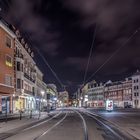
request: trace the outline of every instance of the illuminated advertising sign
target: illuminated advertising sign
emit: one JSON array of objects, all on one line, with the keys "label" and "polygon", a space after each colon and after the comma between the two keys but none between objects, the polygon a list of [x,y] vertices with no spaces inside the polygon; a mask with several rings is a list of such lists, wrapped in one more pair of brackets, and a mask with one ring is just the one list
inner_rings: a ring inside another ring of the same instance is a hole
[{"label": "illuminated advertising sign", "polygon": [[106,110],[108,111],[112,111],[113,109],[113,101],[111,100],[107,100],[106,103]]}]

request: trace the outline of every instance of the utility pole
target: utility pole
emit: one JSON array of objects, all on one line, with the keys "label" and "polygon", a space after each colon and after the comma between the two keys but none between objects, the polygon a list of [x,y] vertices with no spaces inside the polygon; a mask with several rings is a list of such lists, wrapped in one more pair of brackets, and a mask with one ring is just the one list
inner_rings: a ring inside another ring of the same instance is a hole
[{"label": "utility pole", "polygon": [[50,94],[48,92],[47,95],[47,111],[49,114],[50,110],[50,106],[49,102],[50,98]]}]

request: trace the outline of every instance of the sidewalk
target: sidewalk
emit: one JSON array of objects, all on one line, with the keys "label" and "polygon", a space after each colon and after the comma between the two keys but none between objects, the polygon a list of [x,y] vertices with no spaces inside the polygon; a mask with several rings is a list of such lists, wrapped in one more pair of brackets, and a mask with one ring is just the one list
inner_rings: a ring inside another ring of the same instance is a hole
[{"label": "sidewalk", "polygon": [[38,120],[39,114],[34,114],[30,120],[29,114],[28,117],[23,117],[20,121],[20,119],[11,120],[7,122],[0,122],[0,133],[5,133],[6,132],[20,127],[33,123],[48,117],[48,113],[44,112],[41,112],[40,119]]},{"label": "sidewalk", "polygon": [[[30,116],[34,117],[39,116],[39,112],[38,111],[35,111],[31,112],[26,112],[21,114],[22,117],[30,117]],[[12,120],[12,119],[16,119],[20,118],[20,114],[18,111],[17,113],[11,114],[7,114],[7,119]],[[7,120],[6,119],[6,114],[0,114],[0,122]]]}]

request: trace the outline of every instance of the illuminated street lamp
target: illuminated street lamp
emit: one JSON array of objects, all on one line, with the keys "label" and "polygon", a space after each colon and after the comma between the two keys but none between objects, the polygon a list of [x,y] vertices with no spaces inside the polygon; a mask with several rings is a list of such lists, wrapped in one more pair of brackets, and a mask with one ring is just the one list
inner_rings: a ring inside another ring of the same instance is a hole
[{"label": "illuminated street lamp", "polygon": [[55,96],[53,100],[55,101],[55,110],[56,108],[57,100],[57,96],[56,98]]},{"label": "illuminated street lamp", "polygon": [[42,97],[44,96],[45,92],[43,91],[41,91]]}]

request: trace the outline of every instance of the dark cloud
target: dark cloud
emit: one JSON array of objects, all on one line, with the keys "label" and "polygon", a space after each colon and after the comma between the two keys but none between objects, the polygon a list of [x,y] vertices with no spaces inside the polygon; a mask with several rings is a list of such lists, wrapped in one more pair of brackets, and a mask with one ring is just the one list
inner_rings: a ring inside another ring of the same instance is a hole
[{"label": "dark cloud", "polygon": [[[95,25],[97,25],[97,32],[95,42],[93,49],[93,54],[90,63],[88,73],[88,77],[98,69],[112,53],[122,45],[134,32],[140,25],[140,14],[139,10],[140,6],[140,1],[136,0],[94,0],[35,0],[37,1],[32,0],[28,1],[29,0],[5,0],[5,3],[9,1],[10,4],[5,17],[11,23],[15,24],[21,31],[25,31],[30,35],[33,42],[37,45],[48,61],[57,73],[63,82],[67,85],[71,85],[71,87],[82,83],[87,62],[90,48],[92,42]],[[125,46],[92,78],[98,79],[101,81],[120,78],[131,75],[138,68],[140,68],[140,41],[140,33],[137,33]],[[40,66],[46,74],[46,81],[55,81],[48,69],[41,63]]]},{"label": "dark cloud", "polygon": [[51,21],[46,18],[45,18],[38,13],[36,13],[36,9],[34,8],[38,5],[39,6],[41,6],[41,0],[33,1],[23,0],[21,1],[17,0],[13,0],[12,3],[9,8],[6,19],[11,23],[16,24],[21,31],[21,32],[23,31],[29,34],[32,40],[33,39],[38,45],[39,43],[39,47],[41,47],[43,51],[47,52],[48,55],[53,55],[57,53],[58,52],[54,52],[57,47],[59,43],[60,32],[59,32],[56,30],[54,31]]}]

